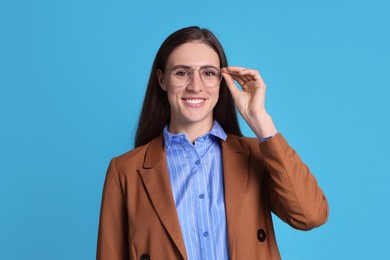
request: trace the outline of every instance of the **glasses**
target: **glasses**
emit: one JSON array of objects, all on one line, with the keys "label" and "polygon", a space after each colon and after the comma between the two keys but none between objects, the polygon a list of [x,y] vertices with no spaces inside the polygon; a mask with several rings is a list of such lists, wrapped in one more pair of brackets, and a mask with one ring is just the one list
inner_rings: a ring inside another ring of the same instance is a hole
[{"label": "glasses", "polygon": [[213,66],[203,66],[197,69],[189,66],[181,65],[177,65],[179,66],[175,66],[169,70],[166,70],[170,73],[170,77],[172,85],[179,87],[186,86],[194,76],[194,71],[196,70],[199,72],[200,78],[203,84],[207,87],[215,87],[219,85],[222,79],[222,73],[220,68]]}]

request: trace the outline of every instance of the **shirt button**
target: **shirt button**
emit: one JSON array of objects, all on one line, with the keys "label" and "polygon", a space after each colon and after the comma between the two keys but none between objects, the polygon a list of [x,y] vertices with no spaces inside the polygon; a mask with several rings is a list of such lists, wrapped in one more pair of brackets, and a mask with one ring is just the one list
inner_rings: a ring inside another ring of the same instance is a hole
[{"label": "shirt button", "polygon": [[196,160],[195,163],[197,165],[201,164],[200,163],[200,160]]},{"label": "shirt button", "polygon": [[200,194],[199,197],[201,199],[205,198],[204,197],[204,194]]},{"label": "shirt button", "polygon": [[203,235],[204,237],[208,237],[209,233],[208,232],[204,232]]}]

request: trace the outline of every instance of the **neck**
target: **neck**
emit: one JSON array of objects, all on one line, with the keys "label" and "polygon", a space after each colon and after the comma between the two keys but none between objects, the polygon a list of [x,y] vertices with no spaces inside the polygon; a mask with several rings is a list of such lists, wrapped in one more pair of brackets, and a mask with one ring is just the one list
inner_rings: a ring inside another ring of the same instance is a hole
[{"label": "neck", "polygon": [[197,138],[205,134],[210,131],[213,125],[213,119],[209,122],[200,124],[200,123],[188,123],[184,125],[176,124],[171,121],[168,128],[169,132],[174,134],[183,133],[185,134],[191,143],[194,143]]}]

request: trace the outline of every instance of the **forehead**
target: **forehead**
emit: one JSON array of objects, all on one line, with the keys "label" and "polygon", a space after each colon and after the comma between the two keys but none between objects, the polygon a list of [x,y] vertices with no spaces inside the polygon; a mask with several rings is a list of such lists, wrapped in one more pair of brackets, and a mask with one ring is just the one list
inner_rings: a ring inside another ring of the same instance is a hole
[{"label": "forehead", "polygon": [[196,66],[213,65],[219,67],[220,62],[219,57],[217,53],[213,48],[206,44],[198,42],[188,42],[190,43],[185,43],[175,48],[170,55],[167,62],[167,67],[178,65],[187,65]]}]

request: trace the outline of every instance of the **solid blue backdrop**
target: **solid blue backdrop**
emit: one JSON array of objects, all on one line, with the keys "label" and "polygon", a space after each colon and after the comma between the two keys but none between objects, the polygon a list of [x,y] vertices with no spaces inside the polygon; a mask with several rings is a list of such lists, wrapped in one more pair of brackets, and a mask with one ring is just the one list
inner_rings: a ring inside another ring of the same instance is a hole
[{"label": "solid blue backdrop", "polygon": [[[296,231],[275,218],[276,234],[283,259],[390,259],[390,253],[387,247],[390,225],[388,220],[389,208],[389,128],[390,6],[388,1],[348,0],[308,1],[161,1],[149,2],[82,0],[55,1],[43,0],[0,1],[0,259],[94,259],[102,188],[109,159],[133,148],[133,139],[147,81],[155,53],[162,42],[170,33],[185,26],[194,25],[210,28],[224,45],[230,64],[259,69],[268,86],[266,105],[278,128],[311,168],[329,199],[330,217],[327,224],[310,232]],[[253,136],[249,128],[241,121],[244,134]]]}]

